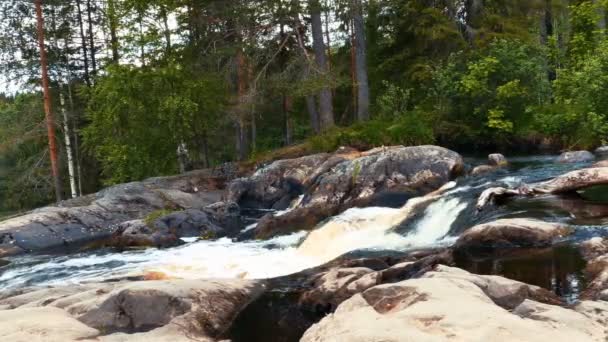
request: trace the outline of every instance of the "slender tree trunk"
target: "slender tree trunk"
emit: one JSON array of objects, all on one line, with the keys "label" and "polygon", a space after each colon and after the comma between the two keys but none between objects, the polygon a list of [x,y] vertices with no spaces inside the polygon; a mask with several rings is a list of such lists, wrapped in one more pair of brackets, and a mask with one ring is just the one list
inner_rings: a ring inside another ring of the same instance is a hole
[{"label": "slender tree trunk", "polygon": [[40,57],[42,85],[44,98],[44,107],[48,137],[48,141],[50,154],[51,168],[55,191],[56,199],[59,202],[62,198],[61,186],[56,143],[54,121],[51,105],[51,99],[48,76],[46,51],[44,39],[44,24],[42,14],[42,9],[41,0],[36,0],[35,2],[37,22],[37,32]]},{"label": "slender tree trunk", "polygon": [[316,134],[320,133],[320,124],[319,115],[318,113],[316,101],[314,95],[309,95],[305,97],[305,99],[307,110],[309,114],[310,119],[312,128],[314,133]]},{"label": "slender tree trunk", "polygon": [[63,91],[63,87],[60,82],[58,91],[59,93],[60,105],[63,118],[63,124],[65,144],[68,167],[68,171],[71,194],[72,199],[78,197],[78,192],[75,173],[75,164],[72,147],[71,138],[72,133],[71,128],[69,122],[68,112],[66,109],[66,105]]},{"label": "slender tree trunk", "polygon": [[370,104],[370,96],[367,65],[367,52],[363,14],[363,10],[361,0],[353,0],[353,20],[355,44],[355,57],[357,89],[357,119],[360,121],[364,121],[369,120],[370,116],[369,110]]},{"label": "slender tree trunk", "polygon": [[597,26],[599,30],[605,30],[606,28],[606,9],[600,0],[593,0],[593,3],[596,5],[598,14],[598,21]]},{"label": "slender tree trunk", "polygon": [[325,27],[326,43],[327,47],[328,65],[328,70],[331,71],[332,69],[332,62],[331,45],[330,32],[329,21],[330,19],[329,14],[330,10],[329,7],[328,0],[325,0],[326,9],[324,15],[325,13]]},{"label": "slender tree trunk", "polygon": [[247,79],[246,81],[247,74],[245,57],[241,48],[239,48],[236,55],[237,69],[237,98],[238,96],[237,105],[237,120],[236,124],[237,128],[237,154],[239,160],[245,160],[248,154],[247,137],[247,131],[245,115],[246,115],[246,89]]},{"label": "slender tree trunk", "polygon": [[81,45],[83,57],[84,67],[84,78],[85,82],[88,86],[92,86],[91,85],[89,73],[88,54],[88,50],[86,40],[86,36],[84,30],[83,20],[82,16],[81,1],[83,0],[76,0],[77,10],[77,19],[79,27],[81,39]]},{"label": "slender tree trunk", "polygon": [[358,107],[358,96],[357,85],[356,62],[356,46],[354,34],[354,25],[353,20],[349,21],[350,41],[351,45],[350,52],[350,67],[351,85],[352,107],[353,117],[357,117]]},{"label": "slender tree trunk", "polygon": [[285,124],[285,143],[287,146],[293,144],[293,119],[291,115],[291,100],[289,96],[283,94],[282,99],[282,109],[284,114]]},{"label": "slender tree trunk", "polygon": [[115,4],[114,0],[107,0],[107,12],[110,34],[110,44],[112,55],[112,61],[116,64],[118,64],[120,58],[118,48],[119,50],[119,45],[117,35],[118,25],[118,21]]},{"label": "slender tree trunk", "polygon": [[[73,149],[75,158],[76,168],[78,196],[82,196],[82,170],[81,166],[82,162],[80,156],[79,137],[77,129],[78,129],[78,121],[73,117],[73,127],[72,131],[73,135],[74,143]],[[71,74],[69,70],[69,64],[68,66],[68,78],[67,83],[68,101],[70,105],[70,113],[74,114],[74,105],[71,86]]]},{"label": "slender tree trunk", "polygon": [[92,11],[91,0],[87,0],[86,7],[87,7],[88,27],[88,32],[90,48],[92,75],[95,76],[97,71],[96,60],[96,50],[94,40],[94,36],[92,16]]},{"label": "slender tree trunk", "polygon": [[146,66],[145,55],[145,43],[143,31],[143,12],[142,14],[139,10],[138,17],[139,35],[140,55],[140,59],[142,66]]},{"label": "slender tree trunk", "polygon": [[[309,4],[311,12],[312,27],[313,45],[317,66],[322,76],[329,79],[328,65],[327,60],[325,42],[324,44],[323,30],[321,16],[321,7],[318,0],[310,0]],[[320,114],[320,127],[322,131],[332,128],[335,125],[333,109],[333,100],[330,86],[326,85],[321,90],[319,94]]]},{"label": "slender tree trunk", "polygon": [[165,7],[161,5],[160,15],[162,19],[163,23],[163,31],[165,39],[166,45],[166,53],[170,55],[172,47],[171,38],[171,34],[170,29],[168,24],[168,20],[167,11]]},{"label": "slender tree trunk", "polygon": [[77,188],[77,192],[78,196],[82,196],[82,177],[81,162],[79,148],[79,138],[77,130],[78,128],[78,121],[75,115],[75,109],[72,91],[71,80],[72,82],[72,76],[70,64],[69,47],[69,42],[67,36],[64,39],[64,45],[66,50],[65,59],[67,75],[66,85],[68,98],[69,108],[69,113],[71,114],[73,126],[70,130],[72,132],[73,142],[73,148],[76,171]]}]

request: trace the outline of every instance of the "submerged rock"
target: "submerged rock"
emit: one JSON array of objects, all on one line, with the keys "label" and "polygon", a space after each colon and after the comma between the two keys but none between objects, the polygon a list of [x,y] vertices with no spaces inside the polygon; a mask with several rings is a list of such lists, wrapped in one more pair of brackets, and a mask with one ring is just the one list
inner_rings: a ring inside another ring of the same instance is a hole
[{"label": "submerged rock", "polygon": [[538,341],[539,336],[557,341],[603,341],[606,337],[604,325],[596,320],[599,315],[587,309],[584,313],[554,305],[544,304],[537,301],[535,295],[540,289],[500,277],[486,276],[476,276],[461,270],[441,266],[436,271],[430,272],[417,279],[411,279],[396,283],[375,286],[341,303],[333,314],[329,315],[306,331],[301,341],[335,341],[337,336],[344,341],[441,341],[453,340],[472,341]]},{"label": "submerged rock", "polygon": [[504,167],[508,166],[508,162],[504,155],[497,153],[488,155],[488,165],[484,165],[476,166],[471,172],[472,175],[478,175],[494,171]]},{"label": "submerged rock", "polygon": [[568,151],[570,152],[565,152],[560,155],[557,161],[560,163],[581,163],[590,162],[595,160],[595,156],[591,152],[587,151]]},{"label": "submerged rock", "polygon": [[568,227],[562,224],[552,223],[531,219],[519,219],[502,219],[473,227],[463,233],[458,239],[454,247],[458,252],[475,253],[491,251],[502,248],[533,247],[543,247],[551,245],[555,239],[568,235],[571,231]]}]

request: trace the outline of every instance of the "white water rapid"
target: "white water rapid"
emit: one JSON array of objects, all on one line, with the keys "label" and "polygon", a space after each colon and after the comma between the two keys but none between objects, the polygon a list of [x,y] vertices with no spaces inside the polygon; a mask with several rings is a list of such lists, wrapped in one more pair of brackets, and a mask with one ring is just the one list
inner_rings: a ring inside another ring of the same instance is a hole
[{"label": "white water rapid", "polygon": [[[401,250],[450,244],[454,239],[448,236],[452,224],[467,205],[460,198],[448,196],[458,189],[447,192],[456,185],[451,183],[439,191],[423,197],[411,199],[400,209],[377,207],[353,208],[327,221],[311,233],[302,232],[265,241],[234,242],[226,238],[213,241],[196,241],[180,247],[160,250],[154,249],[116,253],[72,255],[41,261],[34,258],[27,267],[15,267],[0,274],[0,284],[10,284],[10,288],[31,284],[50,285],[94,281],[159,272],[169,277],[184,278],[267,278],[285,275],[322,264],[350,251],[366,249]],[[391,230],[411,215],[421,212],[423,216],[410,229],[407,235],[399,235]],[[47,279],[41,279],[41,274],[52,275]]]}]

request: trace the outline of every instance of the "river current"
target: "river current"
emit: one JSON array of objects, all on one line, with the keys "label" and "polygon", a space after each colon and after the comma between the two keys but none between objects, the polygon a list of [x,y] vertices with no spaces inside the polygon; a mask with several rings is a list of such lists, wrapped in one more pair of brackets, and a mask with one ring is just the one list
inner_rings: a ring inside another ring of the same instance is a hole
[{"label": "river current", "polygon": [[[400,222],[400,203],[390,207],[353,208],[319,225],[314,233],[301,232],[264,241],[245,241],[237,242],[227,238],[211,241],[191,239],[183,246],[166,249],[131,250],[120,252],[108,249],[81,252],[68,255],[28,255],[7,259],[8,263],[0,268],[0,289],[4,290],[30,286],[62,285],[136,277],[158,271],[169,277],[188,278],[270,278],[289,274],[325,263],[340,255],[354,251],[403,251],[451,245],[463,231],[477,224],[500,218],[524,217],[571,224],[575,230],[574,234],[552,248],[531,253],[522,253],[499,258],[457,261],[459,266],[472,272],[484,274],[499,274],[548,288],[569,300],[574,300],[584,281],[582,269],[585,264],[572,246],[583,240],[597,236],[608,236],[608,191],[596,190],[565,198],[552,196],[513,199],[480,213],[475,210],[476,199],[483,190],[492,186],[512,186],[549,179],[566,172],[586,166],[585,164],[557,164],[555,156],[534,156],[530,157],[510,158],[510,167],[490,174],[459,179],[447,193],[429,205],[413,219]],[[482,160],[468,159],[470,164],[481,164]]]}]

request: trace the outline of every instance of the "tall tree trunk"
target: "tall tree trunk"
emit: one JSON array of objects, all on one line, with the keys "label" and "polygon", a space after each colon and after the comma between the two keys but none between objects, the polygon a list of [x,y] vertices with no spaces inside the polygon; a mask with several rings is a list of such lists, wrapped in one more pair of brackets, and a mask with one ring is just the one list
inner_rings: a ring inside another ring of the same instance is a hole
[{"label": "tall tree trunk", "polygon": [[71,114],[72,120],[71,119],[73,125],[71,131],[73,139],[73,148],[76,171],[77,189],[77,195],[80,196],[82,195],[82,178],[81,161],[79,149],[78,122],[77,117],[75,117],[75,107],[73,98],[71,82],[72,80],[72,76],[70,64],[69,47],[69,42],[68,37],[64,37],[64,45],[66,50],[65,59],[67,75],[66,85],[68,98],[69,108],[69,113]]},{"label": "tall tree trunk", "polygon": [[69,180],[72,199],[78,197],[78,191],[75,172],[75,162],[73,154],[71,138],[72,133],[69,121],[68,111],[66,109],[66,105],[63,90],[63,86],[60,82],[58,91],[59,93],[60,105],[63,118],[63,122],[64,136],[66,152],[67,159]]},{"label": "tall tree trunk", "polygon": [[351,103],[352,107],[353,117],[357,117],[358,107],[358,97],[357,84],[356,63],[356,46],[354,34],[354,24],[352,20],[350,20],[349,23],[350,41],[351,45],[350,52],[350,66],[351,88],[351,96],[352,98]]},{"label": "tall tree trunk", "polygon": [[362,4],[361,0],[352,0],[353,9],[353,20],[355,44],[355,56],[357,88],[357,119],[360,121],[364,121],[369,120],[370,116],[369,110],[370,104],[370,95],[368,78],[367,59],[367,48],[366,43]]},{"label": "tall tree trunk", "polygon": [[91,86],[90,78],[89,73],[88,54],[88,50],[86,40],[82,15],[81,2],[83,0],[76,0],[77,10],[77,18],[81,39],[81,45],[83,57],[84,67],[84,79],[87,86]]},{"label": "tall tree trunk", "polygon": [[170,55],[172,47],[171,38],[171,32],[168,24],[168,20],[167,11],[164,5],[161,5],[160,14],[161,17],[163,22],[163,31],[165,39],[166,47],[166,53]]},{"label": "tall tree trunk", "polygon": [[116,64],[118,64],[120,58],[118,48],[119,50],[118,36],[117,38],[118,24],[118,18],[116,12],[116,7],[115,0],[107,0],[107,12],[110,34],[110,46],[112,54],[112,61]]},{"label": "tall tree trunk", "polygon": [[325,27],[326,43],[327,47],[328,65],[328,70],[331,71],[332,69],[332,58],[331,49],[330,28],[329,23],[330,19],[330,15],[329,17],[330,12],[328,0],[325,0],[326,9],[325,10]]},{"label": "tall tree trunk", "polygon": [[142,65],[142,66],[146,66],[145,55],[145,43],[143,29],[143,14],[141,10],[139,10],[138,13],[138,17],[139,37],[140,57],[140,61]]},{"label": "tall tree trunk", "polygon": [[57,156],[57,151],[55,134],[54,119],[51,106],[51,96],[49,86],[49,82],[47,66],[47,59],[44,38],[44,23],[42,15],[42,9],[41,0],[35,0],[37,23],[37,33],[40,56],[41,72],[42,85],[44,98],[44,107],[46,122],[51,165],[52,176],[54,184],[56,199],[59,202],[62,198],[61,186],[59,168]]},{"label": "tall tree trunk", "polygon": [[289,96],[283,94],[282,99],[282,110],[284,115],[285,125],[285,145],[291,145],[293,142],[293,119],[291,115],[291,100]]},{"label": "tall tree trunk", "polygon": [[598,21],[597,26],[599,30],[605,30],[606,28],[606,15],[607,15],[605,6],[603,5],[603,1],[597,0],[593,0],[593,3],[596,5],[598,14]]},{"label": "tall tree trunk", "polygon": [[[552,0],[545,0],[545,5],[540,14],[540,43],[544,46],[548,46],[549,42],[549,38],[553,35],[554,30],[553,25],[553,9]],[[554,67],[546,60],[547,77],[549,81],[555,80],[556,76],[556,72]]]},{"label": "tall tree trunk", "polygon": [[[70,191],[71,198],[76,198],[78,195],[78,190],[76,185],[75,170],[75,162],[73,157],[72,142],[72,132],[68,111],[66,107],[63,83],[65,79],[64,71],[61,67],[60,63],[58,63],[57,71],[57,81],[58,85],[57,89],[59,97],[59,103],[62,116],[62,120],[64,135],[65,149],[67,161],[69,182],[71,193]],[[51,24],[52,32],[54,33],[53,46],[57,54],[61,55],[57,29],[56,24],[55,10],[51,9]],[[69,75],[69,46],[67,36],[64,39],[64,56],[63,61],[65,64]],[[69,84],[71,78],[68,75],[67,82]]]},{"label": "tall tree trunk", "polygon": [[94,39],[93,23],[92,18],[92,11],[93,9],[91,5],[91,0],[87,0],[86,7],[87,7],[88,27],[88,32],[90,48],[92,75],[95,76],[97,71],[96,60],[96,51]]},{"label": "tall tree trunk", "polygon": [[[321,7],[318,0],[309,0],[309,4],[311,12],[312,27],[313,45],[317,67],[323,77],[328,78],[329,76],[327,59],[323,33],[323,29],[321,17]],[[335,125],[333,109],[333,100],[330,85],[325,85],[319,93],[320,123],[321,132],[331,128]]]},{"label": "tall tree trunk", "polygon": [[247,73],[245,55],[240,47],[237,51],[236,59],[237,67],[237,118],[236,125],[237,135],[236,139],[238,160],[244,160],[247,158],[249,150],[247,144],[248,140],[247,138],[246,111],[246,89],[247,79],[246,81]]},{"label": "tall tree trunk", "polygon": [[309,114],[311,125],[312,128],[314,133],[316,134],[320,133],[320,123],[319,116],[317,108],[316,100],[314,96],[315,95],[309,95],[305,97],[305,99],[306,107]]}]

